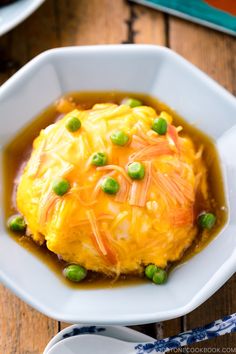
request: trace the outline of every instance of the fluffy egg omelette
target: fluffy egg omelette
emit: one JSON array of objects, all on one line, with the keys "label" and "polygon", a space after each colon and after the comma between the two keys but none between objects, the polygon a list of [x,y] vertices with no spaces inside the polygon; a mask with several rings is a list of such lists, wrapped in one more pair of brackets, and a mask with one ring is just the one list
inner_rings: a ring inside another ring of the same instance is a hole
[{"label": "fluffy egg omelette", "polygon": [[17,208],[24,217],[27,227],[27,233],[39,244],[46,243],[47,248],[67,262],[80,265],[90,270],[112,276],[123,274],[141,274],[146,265],[153,264],[164,269],[169,263],[180,259],[186,249],[190,246],[197,234],[194,209],[197,193],[207,200],[208,194],[206,171],[201,149],[196,151],[192,140],[182,134],[182,127],[173,125],[172,118],[166,111],[159,114],[150,106],[106,103],[100,103],[87,110],[73,109],[61,119],[45,128],[34,141],[31,155],[21,176],[17,190]]}]

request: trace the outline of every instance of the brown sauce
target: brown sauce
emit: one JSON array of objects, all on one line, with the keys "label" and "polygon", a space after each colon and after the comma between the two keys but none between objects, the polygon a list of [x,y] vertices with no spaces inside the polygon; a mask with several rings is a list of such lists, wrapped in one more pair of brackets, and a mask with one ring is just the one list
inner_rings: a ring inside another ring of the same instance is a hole
[{"label": "brown sauce", "polygon": [[[135,94],[120,92],[73,92],[64,97],[72,97],[74,102],[82,108],[86,109],[90,108],[96,103],[113,102],[119,104],[124,97],[133,97],[141,100],[144,104],[152,107],[158,112],[164,110],[170,113],[174,119],[174,124],[184,126],[183,134],[190,136],[197,149],[200,145],[204,145],[204,150],[203,157],[206,163],[208,170],[208,182],[211,189],[209,203],[212,211],[217,217],[217,222],[213,230],[209,232],[200,233],[190,248],[186,251],[181,260],[178,264],[185,261],[204,248],[219,232],[227,221],[227,210],[222,176],[217,152],[213,142],[209,137],[192,125],[189,124],[167,106],[156,99],[144,94]],[[45,128],[59,118],[61,114],[57,111],[55,103],[41,113],[12,140],[5,149],[3,154],[4,170],[4,197],[5,215],[6,219],[16,212],[15,201],[15,180],[23,163],[29,158],[31,152],[33,140],[37,137],[41,129]],[[70,286],[82,289],[102,288],[106,287],[123,286],[142,283],[147,280],[131,276],[126,276],[122,277],[115,282],[111,279],[91,272],[85,282],[78,284],[74,284],[64,279],[62,275],[62,270],[65,266],[65,262],[59,260],[57,256],[51,252],[45,247],[36,245],[29,237],[17,235],[10,233],[16,242],[31,252],[48,266],[53,271],[58,274],[64,283]],[[203,206],[199,199],[196,207],[200,212]],[[174,263],[170,268],[172,268],[178,263]]]}]

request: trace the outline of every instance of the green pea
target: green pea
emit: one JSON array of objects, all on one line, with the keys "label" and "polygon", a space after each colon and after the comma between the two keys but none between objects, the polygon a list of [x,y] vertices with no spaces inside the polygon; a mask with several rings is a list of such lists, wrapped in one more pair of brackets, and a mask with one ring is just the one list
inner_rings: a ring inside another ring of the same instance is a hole
[{"label": "green pea", "polygon": [[140,180],[144,178],[145,172],[145,168],[143,164],[139,162],[132,162],[128,167],[128,174],[132,179],[136,179]]},{"label": "green pea", "polygon": [[26,228],[26,224],[24,218],[20,215],[13,215],[8,221],[8,226],[10,229],[11,230],[15,232],[24,232]]},{"label": "green pea", "polygon": [[104,192],[108,194],[116,194],[119,190],[120,187],[119,184],[114,178],[110,177],[105,177],[102,182],[101,187],[103,191]]},{"label": "green pea", "polygon": [[167,130],[167,121],[165,119],[161,118],[155,118],[152,125],[152,130],[153,130],[160,135],[162,135],[166,134]]},{"label": "green pea", "polygon": [[81,121],[76,117],[72,117],[74,116],[70,117],[66,120],[66,124],[65,125],[68,131],[73,132],[75,132],[80,129],[81,125]]},{"label": "green pea", "polygon": [[107,156],[106,154],[101,152],[98,152],[93,154],[91,163],[96,166],[103,166],[107,164]]},{"label": "green pea", "polygon": [[216,220],[216,216],[214,214],[205,212],[198,216],[198,223],[202,228],[210,230],[211,229],[212,229],[215,224]]},{"label": "green pea", "polygon": [[123,146],[128,142],[129,138],[129,136],[124,132],[120,130],[116,130],[118,131],[113,132],[110,137],[111,140],[113,144]]},{"label": "green pea", "polygon": [[71,281],[75,282],[79,282],[86,278],[87,274],[87,270],[83,267],[79,265],[74,264],[70,264],[72,265],[68,265],[65,269],[64,267],[63,274],[64,276]]},{"label": "green pea", "polygon": [[152,279],[153,283],[160,285],[160,284],[164,284],[167,280],[167,273],[164,269],[158,268],[157,269],[154,273]]},{"label": "green pea", "polygon": [[52,185],[53,190],[58,196],[62,196],[66,193],[67,193],[70,188],[70,184],[69,181],[63,178],[57,178],[53,183],[53,187]]},{"label": "green pea", "polygon": [[132,108],[136,107],[141,106],[143,105],[142,101],[139,100],[134,98],[127,98],[123,100],[122,103],[123,104],[131,107]]},{"label": "green pea", "polygon": [[154,274],[157,270],[158,268],[157,266],[153,264],[148,264],[150,265],[146,266],[145,270],[145,274],[147,278],[152,279]]}]

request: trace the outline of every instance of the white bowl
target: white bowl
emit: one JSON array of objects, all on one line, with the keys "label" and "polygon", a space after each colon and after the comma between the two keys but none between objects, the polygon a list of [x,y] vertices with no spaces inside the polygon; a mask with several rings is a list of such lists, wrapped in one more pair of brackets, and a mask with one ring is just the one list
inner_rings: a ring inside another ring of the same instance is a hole
[{"label": "white bowl", "polygon": [[0,8],[0,35],[4,34],[16,26],[23,21],[35,11],[45,0],[19,0],[15,2],[1,7]]},{"label": "white bowl", "polygon": [[[60,96],[69,91],[104,90],[115,90],[147,93],[157,97],[174,109],[190,122],[195,124],[215,139],[221,159],[225,180],[229,210],[229,219],[226,227],[203,251],[173,271],[167,284],[163,286],[147,284],[110,289],[84,290],[76,290],[65,286],[57,276],[43,263],[32,254],[19,246],[7,233],[2,207],[0,213],[0,280],[21,298],[35,308],[47,315],[56,319],[74,323],[117,324],[123,325],[152,322],[169,319],[183,315],[191,311],[212,295],[236,270],[236,163],[235,155],[236,147],[236,99],[199,70],[178,55],[166,48],[146,45],[119,45],[117,46],[104,46],[61,48],[48,51],[38,56],[26,65],[0,88],[0,114],[1,124],[0,139],[2,147],[26,124],[42,110]],[[2,173],[0,169],[0,185],[2,189]]]}]

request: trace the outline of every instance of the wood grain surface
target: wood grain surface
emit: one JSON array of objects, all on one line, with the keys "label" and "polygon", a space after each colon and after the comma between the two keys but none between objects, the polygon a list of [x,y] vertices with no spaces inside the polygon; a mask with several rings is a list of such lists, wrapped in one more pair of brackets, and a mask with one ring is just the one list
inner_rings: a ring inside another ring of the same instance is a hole
[{"label": "wood grain surface", "polygon": [[[139,43],[149,43],[167,46],[176,51],[208,74],[234,94],[236,94],[236,41],[233,37],[181,20],[151,9],[122,0],[47,0],[32,16],[10,32],[0,38],[0,85],[4,82],[29,60],[46,49],[63,46],[94,44]],[[5,288],[0,285],[0,354],[37,354],[41,353],[49,340],[62,328],[69,325],[65,323],[60,323],[41,314],[31,308],[18,299]],[[236,312],[236,277],[234,276],[210,299],[190,314],[184,317],[161,323],[132,327],[157,338],[173,335],[181,331],[205,324],[230,313]],[[236,335],[222,337],[208,342],[195,344],[196,350],[207,348],[229,348],[236,348]],[[183,352],[188,353],[187,347]]]}]

